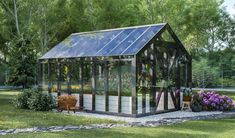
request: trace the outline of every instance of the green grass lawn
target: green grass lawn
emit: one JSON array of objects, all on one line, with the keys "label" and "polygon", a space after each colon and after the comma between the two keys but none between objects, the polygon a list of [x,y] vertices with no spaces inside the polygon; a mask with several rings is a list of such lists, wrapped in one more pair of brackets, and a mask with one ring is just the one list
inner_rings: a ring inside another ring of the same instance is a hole
[{"label": "green grass lawn", "polygon": [[59,138],[111,138],[109,137],[116,138],[204,138],[202,137],[211,138],[235,138],[235,118],[230,118],[232,119],[209,120],[199,121],[192,121],[174,125],[168,126],[164,126],[152,128],[143,127],[125,128],[102,129],[90,130],[67,131],[60,132],[40,133],[26,133],[10,135],[3,136],[3,138],[13,138],[11,137],[23,138]]},{"label": "green grass lawn", "polygon": [[67,115],[59,113],[47,112],[37,112],[29,110],[17,109],[13,107],[13,104],[11,104],[12,99],[19,93],[17,90],[0,90],[0,130],[2,129],[21,128],[25,128],[38,126],[40,127],[44,126],[61,125],[79,125],[86,124],[107,123],[117,123],[117,122],[109,120],[101,119],[90,118],[86,117],[76,116]]},{"label": "green grass lawn", "polygon": [[[108,138],[112,137],[115,138],[177,138],[200,138],[204,137],[211,138],[235,138],[235,118],[227,118],[229,119],[209,120],[193,121],[189,121],[184,123],[167,126],[163,126],[151,128],[145,127],[123,128],[101,129],[70,131],[57,132],[39,133],[24,133],[0,136],[4,138],[64,138]],[[36,112],[25,110],[21,110],[13,108],[9,102],[17,93],[17,91],[0,91],[0,129],[16,128],[23,127],[41,126],[60,125],[75,125],[97,123],[106,123],[104,122],[115,123],[113,121],[88,118],[74,116],[70,116],[56,113],[46,112]],[[231,96],[235,101],[235,93],[222,93]]]}]

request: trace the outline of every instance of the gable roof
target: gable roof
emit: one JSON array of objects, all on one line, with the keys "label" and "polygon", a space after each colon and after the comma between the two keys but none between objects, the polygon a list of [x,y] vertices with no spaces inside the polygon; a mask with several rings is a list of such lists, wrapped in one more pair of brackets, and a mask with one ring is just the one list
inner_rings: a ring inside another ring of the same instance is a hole
[{"label": "gable roof", "polygon": [[54,47],[39,59],[67,58],[82,57],[87,57],[110,56],[134,55],[136,55],[149,41],[163,29],[166,23],[156,24],[149,25],[121,28],[104,30],[88,32],[76,33],[72,34],[63,41]]}]

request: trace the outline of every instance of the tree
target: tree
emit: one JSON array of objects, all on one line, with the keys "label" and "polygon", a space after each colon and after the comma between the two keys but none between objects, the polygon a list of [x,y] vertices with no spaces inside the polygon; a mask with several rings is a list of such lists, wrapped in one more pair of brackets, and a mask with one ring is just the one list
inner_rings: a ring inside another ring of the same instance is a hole
[{"label": "tree", "polygon": [[7,51],[9,55],[9,62],[8,64],[10,69],[9,73],[9,77],[7,79],[8,83],[10,83],[14,85],[22,85],[23,87],[27,87],[31,84],[33,84],[33,79],[35,75],[35,71],[36,55],[35,47],[33,47],[32,41],[34,37],[32,27],[32,20],[33,2],[29,1],[16,1],[18,0],[6,1],[2,0],[0,3],[3,10],[3,14],[5,17],[4,27],[6,27],[6,30],[7,34],[5,34],[7,43],[5,41],[4,45],[7,46]]},{"label": "tree", "polygon": [[224,48],[228,47],[231,48],[235,48],[235,19],[232,19],[229,15],[228,13],[223,10],[220,10],[220,14],[221,18],[220,19],[220,23],[218,29],[219,27],[217,34],[217,36],[219,40],[218,45],[220,45],[220,48]]},{"label": "tree", "polygon": [[[97,12],[97,14],[93,14],[95,13],[91,14],[97,16],[92,18],[96,18],[96,24],[93,29],[93,30],[102,29],[115,28],[120,27],[131,26],[136,25],[143,24],[144,21],[142,17],[144,16],[141,13],[137,4],[139,4],[134,0],[118,0],[120,1],[114,0],[108,0],[110,1],[103,0],[97,1],[99,0],[95,0],[91,5],[92,5],[97,8],[94,10],[93,8],[92,12],[93,11]],[[88,11],[91,11],[91,7],[90,10]]]},{"label": "tree", "polygon": [[[168,22],[187,49],[197,61],[201,59],[207,60],[207,65],[213,67],[221,67],[222,63],[226,65],[226,69],[233,70],[229,63],[223,58],[233,59],[231,55],[234,55],[235,39],[235,20],[230,17],[224,10],[220,8],[222,1],[218,0],[179,0],[175,1],[169,0],[85,0],[55,0],[51,1],[45,0],[0,0],[0,64],[10,66],[10,75],[8,80],[13,84],[28,86],[34,82],[29,82],[36,76],[31,72],[36,72],[36,62],[37,58],[43,55],[47,51],[63,40],[72,33],[121,27],[148,24],[164,22]],[[30,65],[35,67],[30,69]],[[202,63],[203,66],[205,62],[198,62]],[[229,54],[225,55],[227,51]]]},{"label": "tree", "polygon": [[193,60],[192,76],[193,86],[195,87],[204,88],[209,86],[213,86],[217,84],[218,83],[214,80],[218,80],[219,79],[215,79],[219,77],[218,68],[214,67],[210,67],[208,64],[208,61],[206,59],[202,59],[199,61]]}]

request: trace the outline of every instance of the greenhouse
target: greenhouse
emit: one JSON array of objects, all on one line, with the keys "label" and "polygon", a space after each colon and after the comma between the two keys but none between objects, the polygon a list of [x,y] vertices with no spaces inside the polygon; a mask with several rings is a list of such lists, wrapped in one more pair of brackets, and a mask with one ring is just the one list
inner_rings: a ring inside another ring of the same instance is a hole
[{"label": "greenhouse", "polygon": [[77,105],[82,106],[84,111],[89,112],[102,113],[116,115],[136,117],[178,110],[180,109],[182,98],[182,94],[179,90],[187,87],[191,87],[191,57],[186,50],[178,38],[167,23],[121,28],[71,34],[63,41],[54,47],[39,59],[39,85],[43,91],[47,91],[56,96],[67,94],[75,95],[78,101]]}]

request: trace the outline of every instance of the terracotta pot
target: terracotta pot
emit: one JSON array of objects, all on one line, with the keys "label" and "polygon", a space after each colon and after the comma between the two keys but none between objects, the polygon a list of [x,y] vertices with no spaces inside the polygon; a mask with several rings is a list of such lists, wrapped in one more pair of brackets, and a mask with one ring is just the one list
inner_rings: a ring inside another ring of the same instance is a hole
[{"label": "terracotta pot", "polygon": [[184,96],[183,99],[183,101],[191,101],[191,96]]}]

